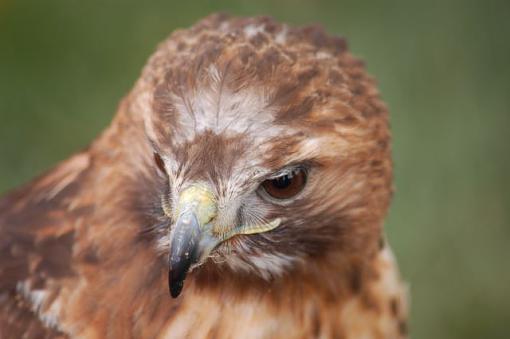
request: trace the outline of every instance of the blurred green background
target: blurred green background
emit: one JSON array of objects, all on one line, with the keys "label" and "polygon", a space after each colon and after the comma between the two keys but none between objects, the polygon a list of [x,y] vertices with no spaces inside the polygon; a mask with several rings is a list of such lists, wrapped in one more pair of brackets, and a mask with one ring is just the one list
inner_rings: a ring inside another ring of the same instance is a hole
[{"label": "blurred green background", "polygon": [[320,22],[330,32],[347,37],[353,52],[367,61],[369,72],[378,78],[383,97],[391,109],[396,183],[397,189],[387,226],[387,232],[399,260],[404,277],[410,283],[412,299],[411,333],[414,338],[510,338],[508,323],[510,319],[510,151],[510,1],[380,1],[376,2],[346,1],[156,1],[0,0],[0,193],[24,182],[86,145],[108,124],[121,97],[130,89],[146,60],[158,43],[177,27],[187,27],[203,16],[219,10],[242,15],[266,14],[294,24]]}]

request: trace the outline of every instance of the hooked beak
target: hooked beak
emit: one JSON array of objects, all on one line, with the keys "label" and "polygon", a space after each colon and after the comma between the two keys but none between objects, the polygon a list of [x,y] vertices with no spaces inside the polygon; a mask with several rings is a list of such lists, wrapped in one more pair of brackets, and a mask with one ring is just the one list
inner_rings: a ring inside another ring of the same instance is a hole
[{"label": "hooked beak", "polygon": [[201,233],[200,226],[196,214],[193,212],[185,212],[180,216],[175,225],[175,229],[171,244],[171,250],[169,260],[170,271],[169,272],[169,287],[171,296],[175,298],[179,295],[183,287],[183,283],[186,277],[186,275],[191,265],[197,262],[200,255],[200,251],[198,245]]},{"label": "hooked beak", "polygon": [[217,205],[213,194],[209,188],[201,184],[194,184],[184,190],[179,197],[176,208],[177,216],[176,221],[172,229],[169,260],[169,288],[171,296],[175,298],[180,296],[187,273],[192,266],[203,263],[214,249],[222,242],[236,235],[243,234],[254,234],[269,231],[280,225],[280,219],[276,219],[266,224],[242,226],[226,229],[213,223],[217,213]]},{"label": "hooked beak", "polygon": [[171,238],[169,264],[170,268],[169,273],[169,287],[171,296],[175,298],[180,294],[187,273],[192,265],[198,263],[201,258],[209,253],[219,242],[212,237],[210,232],[211,221],[216,215],[216,205],[214,197],[211,191],[206,187],[202,185],[192,185],[183,191],[180,196],[177,206],[177,219],[173,228],[173,234]]}]

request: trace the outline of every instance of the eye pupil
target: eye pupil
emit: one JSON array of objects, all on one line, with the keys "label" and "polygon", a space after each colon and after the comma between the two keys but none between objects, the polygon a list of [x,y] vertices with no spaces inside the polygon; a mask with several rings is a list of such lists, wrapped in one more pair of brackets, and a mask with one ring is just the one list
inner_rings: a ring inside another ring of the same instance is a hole
[{"label": "eye pupil", "polygon": [[160,155],[158,153],[154,153],[154,160],[157,167],[161,172],[165,173],[166,171],[164,162]]},{"label": "eye pupil", "polygon": [[268,195],[274,198],[279,199],[288,199],[294,196],[300,192],[304,187],[306,183],[306,173],[304,169],[297,169],[289,173],[285,174],[275,178],[264,181],[261,186]]},{"label": "eye pupil", "polygon": [[287,175],[285,175],[278,178],[272,180],[272,184],[277,188],[279,189],[283,189],[287,187],[291,184],[291,178]]}]

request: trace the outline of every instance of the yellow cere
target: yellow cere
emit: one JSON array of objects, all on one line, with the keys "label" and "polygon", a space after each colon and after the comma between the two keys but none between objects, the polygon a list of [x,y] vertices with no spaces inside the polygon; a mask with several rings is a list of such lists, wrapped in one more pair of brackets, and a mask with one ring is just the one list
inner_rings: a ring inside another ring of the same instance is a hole
[{"label": "yellow cere", "polygon": [[183,190],[179,198],[178,209],[179,214],[191,208],[195,213],[202,228],[211,221],[216,215],[217,211],[216,202],[213,193],[205,185],[195,184]]},{"label": "yellow cere", "polygon": [[[188,210],[193,210],[197,217],[202,229],[212,221],[217,214],[217,209],[215,197],[211,191],[206,185],[200,184],[194,184],[183,191],[179,197],[178,210],[177,208],[178,215]],[[236,235],[246,235],[262,233],[270,231],[274,229],[280,225],[282,219],[278,218],[264,224],[246,225],[234,228],[229,231],[219,235],[219,239],[226,240]]]}]

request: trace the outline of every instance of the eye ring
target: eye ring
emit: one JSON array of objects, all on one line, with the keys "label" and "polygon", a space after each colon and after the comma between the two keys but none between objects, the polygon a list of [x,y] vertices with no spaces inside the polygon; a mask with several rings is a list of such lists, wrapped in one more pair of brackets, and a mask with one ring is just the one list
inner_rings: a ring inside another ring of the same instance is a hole
[{"label": "eye ring", "polygon": [[270,178],[264,181],[261,185],[261,187],[266,194],[273,199],[280,200],[286,200],[292,198],[301,192],[307,183],[307,172],[305,168],[297,167],[286,171],[275,177]]}]

